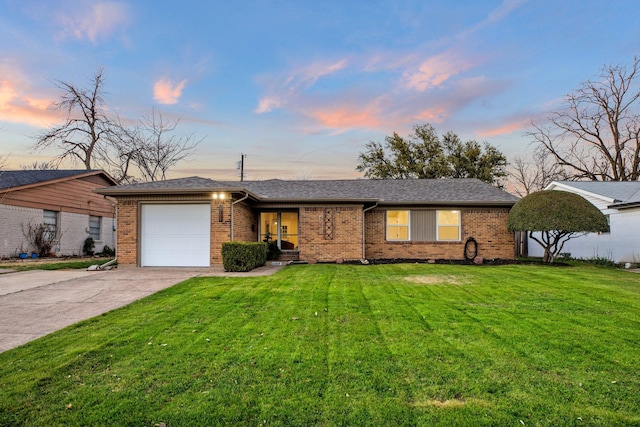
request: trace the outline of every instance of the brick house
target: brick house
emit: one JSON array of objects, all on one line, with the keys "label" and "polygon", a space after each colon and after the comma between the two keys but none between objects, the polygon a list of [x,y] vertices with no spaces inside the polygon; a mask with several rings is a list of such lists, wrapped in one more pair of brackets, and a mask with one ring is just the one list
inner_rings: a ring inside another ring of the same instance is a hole
[{"label": "brick house", "polygon": [[29,253],[35,249],[28,241],[24,231],[29,225],[47,224],[58,236],[57,245],[51,249],[57,255],[81,255],[85,239],[90,236],[94,238],[96,252],[101,251],[105,245],[115,248],[115,200],[106,198],[91,190],[117,184],[106,172],[99,170],[21,170],[19,171],[0,171],[0,258],[16,257],[22,251]]},{"label": "brick house", "polygon": [[118,201],[117,253],[119,265],[144,266],[208,266],[221,263],[221,244],[228,241],[275,241],[282,250],[281,259],[315,262],[332,262],[337,260],[386,259],[463,259],[466,239],[474,237],[478,244],[478,255],[488,259],[511,259],[515,258],[513,234],[506,229],[509,209],[518,199],[508,193],[475,179],[400,180],[321,180],[289,181],[277,180],[233,182],[192,177],[164,181],[111,187],[95,191],[113,197]]}]

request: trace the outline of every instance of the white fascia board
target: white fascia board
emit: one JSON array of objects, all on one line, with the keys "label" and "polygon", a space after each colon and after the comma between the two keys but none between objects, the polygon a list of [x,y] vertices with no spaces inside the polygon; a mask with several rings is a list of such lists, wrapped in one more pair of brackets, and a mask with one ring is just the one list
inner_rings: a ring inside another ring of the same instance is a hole
[{"label": "white fascia board", "polygon": [[603,195],[587,191],[577,188],[568,184],[563,183],[554,181],[545,188],[545,190],[556,190],[567,191],[578,194],[584,196],[596,198],[602,200],[607,203],[611,204],[616,202],[617,200],[613,198],[604,196]]}]

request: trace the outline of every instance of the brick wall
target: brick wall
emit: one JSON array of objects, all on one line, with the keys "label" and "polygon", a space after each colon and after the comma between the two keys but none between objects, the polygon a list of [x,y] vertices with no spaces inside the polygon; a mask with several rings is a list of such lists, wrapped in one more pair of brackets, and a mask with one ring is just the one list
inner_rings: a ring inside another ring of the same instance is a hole
[{"label": "brick wall", "polygon": [[119,265],[137,265],[137,229],[138,203],[136,199],[119,198],[118,202],[117,217],[117,256]]},{"label": "brick wall", "polygon": [[0,204],[0,257],[6,258],[9,257],[15,257],[23,250],[29,252],[35,249],[29,245],[29,244],[23,232],[23,226],[30,222],[33,224],[39,224],[43,222],[43,209],[38,209]]},{"label": "brick wall", "polygon": [[300,206],[299,224],[300,228],[299,235],[300,260],[325,262],[330,261],[335,261],[339,258],[346,260],[356,260],[362,258],[362,205],[338,205],[334,206]]},{"label": "brick wall", "polygon": [[211,207],[211,237],[210,248],[211,264],[222,264],[222,258],[221,253],[222,243],[230,241],[230,212],[231,200],[227,200],[221,201],[213,201]]},{"label": "brick wall", "polygon": [[464,246],[467,238],[474,237],[478,243],[478,255],[488,259],[511,259],[515,257],[513,233],[508,231],[507,224],[509,209],[497,208],[461,209],[461,242],[386,242],[386,209],[377,208],[366,213],[366,259],[448,259],[457,260],[464,259]]},{"label": "brick wall", "polygon": [[[366,213],[366,258],[371,259],[463,259],[464,243],[468,237],[474,237],[478,243],[478,255],[488,258],[511,259],[515,257],[513,235],[507,230],[508,208],[462,208],[462,238],[460,242],[386,242],[385,209],[377,208]],[[299,259],[312,262],[333,262],[341,258],[345,260],[357,260],[362,258],[362,205],[301,205],[299,211]],[[168,197],[146,197],[140,200],[162,203],[186,201],[211,201],[211,264],[221,264],[221,244],[230,240],[231,212],[231,200],[212,200],[204,196],[174,196]],[[124,265],[136,265],[138,261],[138,198],[120,197],[118,201],[118,221],[117,242],[119,262]],[[234,206],[234,239],[238,241],[258,241],[258,210],[241,201]]]},{"label": "brick wall", "polygon": [[[6,205],[2,204],[0,208],[0,257],[15,257],[21,249],[29,253],[36,248],[31,246],[24,234],[23,229],[29,222],[34,225],[42,224],[44,220],[42,209]],[[60,236],[59,243],[51,249],[59,256],[74,255],[82,255],[82,250],[85,239],[88,237],[89,215],[67,212],[58,212],[58,232]],[[103,217],[102,222],[102,240],[96,242],[95,251],[100,252],[105,244],[113,248],[115,245],[113,227],[113,218]]]},{"label": "brick wall", "polygon": [[258,242],[258,213],[254,211],[244,202],[239,202],[233,206],[234,212],[234,240],[246,242]]},{"label": "brick wall", "polygon": [[58,218],[58,227],[60,236],[59,244],[52,250],[58,254],[73,255],[82,255],[82,250],[85,240],[88,236],[87,229],[89,225],[89,219],[88,215],[66,212],[60,212]]}]

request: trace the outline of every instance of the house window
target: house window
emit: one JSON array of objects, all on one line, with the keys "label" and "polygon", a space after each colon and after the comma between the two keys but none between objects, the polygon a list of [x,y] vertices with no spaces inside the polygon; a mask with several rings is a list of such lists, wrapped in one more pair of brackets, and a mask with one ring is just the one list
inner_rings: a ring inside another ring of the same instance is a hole
[{"label": "house window", "polygon": [[454,210],[449,211],[445,210],[437,210],[437,240],[442,241],[460,241],[460,211]]},{"label": "house window", "polygon": [[98,241],[101,240],[101,222],[102,218],[98,216],[89,216],[89,235],[94,241]]},{"label": "house window", "polygon": [[461,238],[461,214],[459,210],[389,210],[387,213],[387,241],[459,241]]},{"label": "house window", "polygon": [[279,248],[284,251],[289,250],[298,250],[299,237],[298,234],[298,225],[299,223],[297,211],[275,211],[273,212],[262,212],[260,215],[260,240],[266,242],[276,242]]},{"label": "house window", "polygon": [[392,241],[405,241],[409,240],[409,230],[410,226],[409,221],[410,215],[408,210],[389,210],[387,213],[387,240]]},{"label": "house window", "polygon": [[51,239],[57,235],[58,223],[58,212],[47,210],[43,210],[43,222],[48,228],[47,232]]}]

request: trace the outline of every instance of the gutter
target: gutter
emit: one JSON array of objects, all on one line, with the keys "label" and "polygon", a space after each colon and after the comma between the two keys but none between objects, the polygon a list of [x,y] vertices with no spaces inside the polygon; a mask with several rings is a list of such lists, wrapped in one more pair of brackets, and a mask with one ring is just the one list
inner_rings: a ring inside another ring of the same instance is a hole
[{"label": "gutter", "polygon": [[230,241],[234,241],[234,205],[245,200],[249,197],[249,193],[245,191],[245,196],[231,203],[230,216],[230,223],[231,228],[230,233]]},{"label": "gutter", "polygon": [[375,208],[379,205],[377,201],[374,205],[368,208],[363,209],[362,214],[362,260],[366,260],[366,250],[365,231],[365,214],[366,212]]}]

